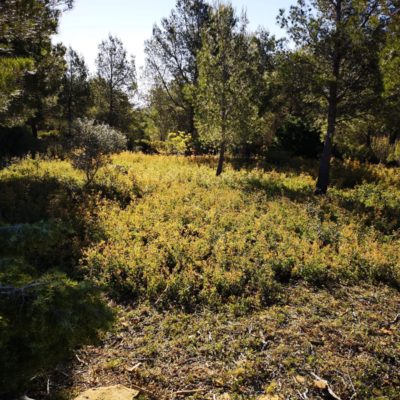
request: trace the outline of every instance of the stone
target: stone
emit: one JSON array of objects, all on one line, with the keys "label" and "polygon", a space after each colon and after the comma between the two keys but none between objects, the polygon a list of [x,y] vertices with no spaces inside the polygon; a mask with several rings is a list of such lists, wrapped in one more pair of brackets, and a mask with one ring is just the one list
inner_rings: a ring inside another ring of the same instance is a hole
[{"label": "stone", "polygon": [[117,385],[115,386],[105,387],[101,387],[88,390],[83,393],[74,399],[76,400],[131,400],[139,396],[139,391],[131,389],[121,385]]}]

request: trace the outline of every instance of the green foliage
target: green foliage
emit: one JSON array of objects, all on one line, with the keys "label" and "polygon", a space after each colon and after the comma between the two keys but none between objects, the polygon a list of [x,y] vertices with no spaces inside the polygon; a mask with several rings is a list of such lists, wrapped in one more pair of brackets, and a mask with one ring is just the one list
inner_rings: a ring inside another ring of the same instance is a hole
[{"label": "green foliage", "polygon": [[191,153],[192,141],[192,136],[184,132],[172,132],[167,134],[167,139],[164,141],[153,141],[150,143],[153,148],[157,152],[161,154],[180,155],[185,155]]},{"label": "green foliage", "polygon": [[[400,178],[398,169],[355,162],[334,163],[333,188],[327,198],[314,198],[313,193],[314,178],[307,172],[313,166],[292,158],[291,170],[286,161],[280,171],[255,169],[236,171],[228,165],[225,174],[217,180],[211,167],[216,160],[209,157],[155,156],[126,153],[111,156],[112,163],[100,169],[90,190],[81,190],[85,180],[82,172],[73,168],[68,161],[24,160],[0,171],[1,212],[0,243],[0,283],[11,293],[21,293],[17,289],[36,282],[41,285],[26,288],[23,308],[0,295],[1,325],[0,343],[7,351],[2,355],[9,370],[1,372],[3,381],[16,382],[23,388],[28,377],[46,372],[69,353],[70,349],[96,337],[96,330],[108,326],[108,313],[102,306],[97,293],[87,282],[103,287],[113,297],[131,303],[151,303],[161,309],[176,308],[188,311],[207,309],[233,312],[236,317],[254,310],[285,308],[288,291],[301,288],[304,281],[313,291],[313,297],[328,292],[314,289],[327,286],[335,288],[334,293],[344,284],[362,286],[368,283],[400,287],[399,230]],[[277,317],[283,327],[287,318],[282,310]],[[15,373],[18,364],[20,373],[14,381],[7,373]]]},{"label": "green foliage", "polygon": [[123,208],[116,202],[98,202],[96,220],[100,228],[99,242],[87,247],[81,265],[87,275],[109,289],[114,296],[125,299],[148,299],[160,306],[178,305],[190,310],[206,305],[217,308],[239,302],[249,308],[255,308],[278,301],[282,296],[282,284],[304,280],[317,287],[366,282],[383,282],[396,287],[400,285],[398,225],[392,223],[399,220],[397,192],[392,190],[392,184],[399,185],[398,172],[371,168],[380,184],[363,184],[351,189],[335,189],[328,200],[314,199],[312,192],[314,179],[307,174],[227,170],[222,180],[215,178],[210,167],[179,157],[133,155],[126,153],[115,157],[114,162],[136,172],[143,198]]},{"label": "green foliage", "polygon": [[217,149],[245,143],[262,134],[262,121],[259,115],[258,100],[255,95],[262,77],[258,72],[259,48],[246,31],[247,20],[236,17],[233,6],[221,4],[212,10],[212,15],[210,26],[204,31],[203,46],[198,55],[199,75],[199,86],[196,98],[197,103],[196,116],[196,121],[201,141]]},{"label": "green foliage", "polygon": [[109,35],[107,39],[101,42],[99,46],[99,52],[96,60],[97,72],[97,81],[103,101],[107,104],[103,121],[111,126],[119,129],[123,129],[120,119],[126,109],[129,109],[129,98],[135,91],[137,87],[135,61],[133,56],[128,61],[127,53],[121,41],[116,37]]},{"label": "green foliage", "polygon": [[[61,361],[65,360],[78,345],[93,342],[98,336],[98,332],[110,324],[112,315],[101,301],[97,291],[87,282],[78,283],[59,273],[47,273],[39,278],[30,276],[30,270],[26,271],[23,265],[5,260],[0,260],[0,267],[0,324],[0,343],[1,349],[0,360],[2,367],[0,371],[0,396],[23,394],[30,386],[32,378],[50,371]],[[9,279],[12,274],[14,279]],[[34,283],[28,279],[34,279]]]},{"label": "green foliage", "polygon": [[0,198],[0,221],[4,223],[34,223],[54,217],[58,217],[70,206],[68,203],[69,199],[68,192],[78,186],[82,180],[82,176],[74,177],[71,165],[65,162],[53,163],[38,162],[33,160],[24,160],[17,165],[13,165],[8,168],[1,171],[0,176],[0,184],[2,196]]},{"label": "green foliage", "polygon": [[32,59],[24,58],[0,58],[0,116],[3,117],[0,121],[4,118],[9,106],[12,101],[23,93],[23,78],[25,73],[33,67]]},{"label": "green foliage", "polygon": [[297,156],[301,156],[309,158],[317,158],[322,150],[322,145],[319,131],[310,127],[302,120],[298,118],[289,117],[284,122],[280,128],[276,131],[276,137],[278,146],[285,150],[290,152]]},{"label": "green foliage", "polygon": [[69,163],[60,161],[52,162],[27,159],[0,171],[0,210],[0,345],[2,349],[0,360],[2,367],[0,373],[0,397],[9,398],[23,394],[34,384],[33,380],[52,372],[57,365],[71,355],[72,350],[84,344],[93,342],[101,331],[108,328],[112,320],[112,314],[106,305],[98,289],[92,283],[82,280],[82,275],[77,268],[82,246],[86,239],[86,228],[94,235],[94,223],[92,226],[90,202],[80,190],[83,180],[82,174],[73,169]]},{"label": "green foliage", "polygon": [[172,10],[170,16],[162,19],[160,26],[155,24],[151,39],[145,42],[146,64],[146,72],[153,82],[149,95],[150,116],[159,135],[157,139],[164,140],[166,133],[176,131],[190,132],[195,146],[199,145],[194,119],[195,100],[197,93],[199,75],[198,54],[202,47],[202,33],[209,23],[211,6],[205,0],[176,0],[176,8]]},{"label": "green foliage", "polygon": [[71,134],[72,124],[75,119],[80,117],[84,117],[90,102],[90,88],[88,80],[88,70],[83,58],[78,55],[72,48],[69,48],[66,55],[67,67],[62,82],[62,90],[59,97],[59,103],[61,104],[63,116],[67,121],[68,125],[68,132]]},{"label": "green foliage", "polygon": [[26,154],[33,148],[34,144],[34,140],[32,136],[31,131],[27,127],[21,126],[23,127],[15,127],[11,128],[1,127],[0,130],[0,160],[5,162],[13,157],[20,157]]},{"label": "green foliage", "polygon": [[374,0],[368,1],[339,0],[335,1],[325,0],[298,0],[296,5],[291,7],[288,16],[282,9],[278,18],[282,27],[286,28],[290,37],[297,46],[297,52],[301,55],[307,70],[302,76],[304,88],[308,88],[307,96],[311,98],[316,112],[316,119],[319,119],[321,114],[326,116],[326,122],[322,125],[327,128],[316,187],[316,194],[326,194],[330,175],[330,163],[334,140],[339,122],[344,119],[349,120],[372,113],[373,105],[378,106],[382,89],[381,78],[379,71],[379,57],[380,47],[384,39],[384,19],[380,13],[379,2]]},{"label": "green foliage", "polygon": [[73,150],[71,154],[72,163],[75,167],[84,171],[87,185],[91,184],[95,176],[100,168],[107,164],[109,160],[110,154],[123,150],[126,146],[126,137],[121,133],[117,131],[105,124],[97,124],[93,121],[84,119],[78,119],[75,124],[72,134],[72,144]]},{"label": "green foliage", "polygon": [[372,138],[372,140],[371,147],[374,154],[379,161],[385,163],[388,159],[390,155],[391,151],[390,137],[380,136],[379,136]]}]

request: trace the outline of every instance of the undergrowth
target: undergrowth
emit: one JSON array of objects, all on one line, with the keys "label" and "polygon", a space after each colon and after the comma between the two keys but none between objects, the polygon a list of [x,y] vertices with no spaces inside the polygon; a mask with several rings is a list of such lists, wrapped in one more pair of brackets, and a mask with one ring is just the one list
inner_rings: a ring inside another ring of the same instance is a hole
[{"label": "undergrowth", "polygon": [[[126,153],[114,156],[111,164],[101,169],[90,186],[85,186],[85,177],[66,160],[22,160],[0,171],[0,282],[18,289],[37,281],[22,307],[17,303],[11,308],[7,297],[0,305],[0,342],[7,351],[3,356],[8,366],[0,377],[0,393],[14,393],[33,384],[39,387],[48,370],[82,344],[93,342],[101,330],[107,329],[112,317],[98,293],[99,286],[113,299],[130,306],[151,307],[149,313],[162,313],[163,319],[179,313],[180,318],[196,319],[199,313],[216,313],[223,318],[243,318],[252,325],[252,316],[275,309],[284,310],[290,305],[290,293],[306,291],[303,295],[315,297],[315,307],[319,308],[317,296],[374,286],[393,293],[393,303],[400,287],[400,178],[398,170],[349,162],[334,164],[331,188],[327,197],[314,197],[313,190],[315,182],[311,166],[296,173],[290,166],[270,165],[243,169],[232,163],[218,179],[214,174],[213,158],[158,156]],[[229,393],[242,393],[245,387],[249,394],[273,392],[267,384],[276,381],[258,371],[264,367],[257,354],[265,350],[263,341],[260,349],[254,348],[255,359],[230,366],[232,371],[217,374]],[[380,382],[385,368],[389,371],[397,361],[393,358],[370,364],[370,376],[360,375],[354,386],[368,397],[372,393],[368,381]],[[285,371],[301,368],[305,360],[285,353],[281,363]],[[179,324],[173,323],[171,337],[182,343],[186,338]],[[146,349],[149,359],[157,358],[157,347],[151,339]],[[65,349],[54,358],[37,356],[50,351],[56,345]],[[236,346],[248,346],[246,338],[228,340]],[[322,370],[322,365],[314,365],[313,359],[306,358],[307,368]],[[383,321],[392,317],[394,305],[380,317]],[[289,321],[280,312],[276,319],[281,325]],[[393,330],[380,331],[379,324],[378,334],[393,336]],[[387,385],[385,392],[392,398],[393,384]],[[213,357],[224,349],[216,342]],[[29,380],[33,369],[39,372],[34,381]],[[109,371],[118,370],[111,358]],[[282,355],[278,345],[274,363]],[[57,326],[52,322],[55,315],[61,316]],[[342,391],[352,393],[352,382]],[[18,370],[19,379],[9,379]],[[40,336],[32,335],[41,325]],[[377,344],[371,349],[371,354],[379,350]],[[18,387],[10,387],[9,382],[14,382]]]},{"label": "undergrowth", "polygon": [[[208,164],[212,159],[141,155],[127,152],[113,157],[113,164],[100,171],[81,208],[79,216],[84,222],[85,241],[81,249],[80,269],[88,278],[106,288],[114,298],[125,301],[148,300],[159,307],[179,306],[187,310],[193,310],[204,305],[216,308],[225,305],[241,312],[281,301],[286,286],[302,280],[316,287],[331,287],[338,284],[354,285],[368,283],[383,283],[396,288],[400,287],[399,223],[400,219],[400,179],[398,170],[346,162],[339,171],[346,185],[337,184],[326,198],[313,197],[314,178],[306,172],[296,173],[290,170],[268,169],[236,170],[231,166],[218,179]],[[1,172],[0,179],[3,190],[2,205],[32,201],[36,182],[44,180],[58,190],[39,192],[39,203],[27,208],[2,207],[2,216],[14,220],[19,219],[12,215],[20,210],[31,214],[22,217],[27,222],[41,220],[37,207],[42,207],[40,196],[49,196],[42,213],[54,216],[53,208],[63,195],[58,186],[72,188],[76,196],[83,184],[83,176],[65,161],[38,161],[26,160]],[[360,176],[369,176],[370,180],[359,182]],[[353,179],[354,185],[347,185]]]}]

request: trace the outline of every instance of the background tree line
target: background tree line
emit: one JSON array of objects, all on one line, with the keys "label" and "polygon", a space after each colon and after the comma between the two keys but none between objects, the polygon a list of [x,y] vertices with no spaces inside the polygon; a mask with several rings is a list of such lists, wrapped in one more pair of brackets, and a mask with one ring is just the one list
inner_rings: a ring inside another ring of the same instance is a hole
[{"label": "background tree line", "polygon": [[0,59],[0,126],[1,156],[5,158],[30,152],[45,151],[70,133],[75,119],[86,117],[120,130],[127,136],[129,148],[153,152],[179,152],[197,154],[219,154],[218,174],[222,171],[225,153],[242,158],[263,157],[273,154],[283,159],[288,154],[321,159],[317,192],[326,193],[331,155],[341,158],[351,157],[364,161],[391,163],[399,162],[400,150],[398,125],[399,91],[399,3],[395,0],[300,0],[286,12],[282,10],[277,19],[287,33],[287,39],[278,39],[262,29],[251,33],[245,14],[240,15],[228,1],[211,3],[204,0],[178,0],[170,15],[154,26],[151,38],[145,42],[146,76],[150,86],[139,102],[134,100],[139,93],[134,58],[129,58],[122,42],[111,35],[99,44],[96,73],[90,74],[82,56],[60,44],[53,45],[50,38],[56,31],[60,14],[72,6],[72,1],[42,0],[31,1],[13,0],[1,4]]}]

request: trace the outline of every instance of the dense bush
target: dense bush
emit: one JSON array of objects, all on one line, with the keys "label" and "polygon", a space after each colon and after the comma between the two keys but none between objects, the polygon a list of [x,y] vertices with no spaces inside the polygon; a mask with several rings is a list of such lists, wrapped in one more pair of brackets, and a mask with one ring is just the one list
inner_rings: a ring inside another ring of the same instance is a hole
[{"label": "dense bush", "polygon": [[84,282],[79,283],[71,280],[65,275],[57,273],[48,273],[37,279],[33,280],[32,271],[21,263],[15,261],[11,262],[3,259],[0,263],[0,328],[0,398],[10,398],[14,395],[22,394],[28,389],[32,379],[49,372],[61,361],[66,359],[74,348],[83,344],[92,342],[97,338],[99,331],[107,327],[111,321],[112,315],[102,301],[97,290],[89,284]]},{"label": "dense bush", "polygon": [[16,127],[12,128],[0,127],[0,162],[3,162],[13,157],[20,157],[26,154],[30,151],[35,147],[35,141],[32,135],[31,130],[27,127]]},{"label": "dense bush", "polygon": [[[100,169],[89,188],[84,188],[85,176],[67,161],[26,159],[0,171],[0,283],[0,344],[3,350],[0,362],[7,367],[0,372],[0,396],[25,389],[33,375],[41,376],[67,356],[73,348],[96,338],[98,331],[108,326],[111,316],[101,301],[96,287],[101,286],[115,298],[130,302],[149,301],[158,307],[176,307],[193,310],[206,306],[216,310],[227,306],[237,314],[285,301],[286,286],[303,280],[313,287],[378,283],[400,288],[400,266],[399,199],[400,177],[398,169],[349,161],[333,164],[333,187],[326,198],[313,197],[314,179],[308,171],[313,171],[312,162],[303,164],[303,173],[296,173],[288,166],[273,170],[227,168],[220,180],[213,175],[213,157],[150,156],[128,153],[110,156],[110,164]],[[302,160],[293,158],[293,169]]]},{"label": "dense bush", "polygon": [[122,150],[126,148],[127,139],[123,134],[105,124],[96,124],[94,121],[85,119],[78,119],[75,124],[72,134],[72,142],[73,150],[71,154],[72,163],[75,167],[84,171],[87,185],[91,184],[95,176],[101,167],[105,166],[109,160],[111,154]]},{"label": "dense bush", "polygon": [[72,349],[95,340],[99,332],[109,326],[112,315],[102,299],[99,291],[93,284],[83,280],[77,266],[83,244],[88,242],[88,230],[94,238],[95,224],[91,216],[92,194],[82,190],[83,176],[65,161],[24,160],[0,171],[0,344],[2,350],[0,356],[0,398],[10,399],[15,395],[22,394],[32,385],[34,377],[40,377],[52,371],[56,365],[70,355]]},{"label": "dense bush", "polygon": [[320,131],[314,128],[309,127],[304,121],[299,118],[289,117],[284,122],[282,126],[276,132],[277,146],[283,150],[288,151],[297,156],[302,156],[308,158],[317,158],[321,152],[323,147],[320,135]]},{"label": "dense bush", "polygon": [[[127,300],[148,299],[160,306],[179,305],[191,310],[204,304],[217,308],[223,304],[241,304],[246,307],[257,307],[277,301],[282,297],[283,285],[299,280],[304,280],[315,286],[335,285],[339,283],[384,282],[396,287],[400,285],[399,225],[398,190],[400,183],[399,170],[351,162],[335,165],[333,172],[335,186],[326,200],[313,197],[314,178],[305,170],[300,175],[282,167],[281,172],[256,169],[235,171],[229,167],[221,180],[217,180],[207,162],[215,162],[210,158],[189,158],[173,156],[150,156],[128,153],[111,156],[112,163],[99,171],[91,189],[84,197],[62,198],[66,187],[81,188],[84,181],[83,174],[64,161],[38,161],[26,160],[0,172],[0,183],[6,190],[8,200],[4,204],[15,204],[19,207],[2,209],[4,223],[38,222],[27,229],[34,235],[45,226],[54,240],[37,241],[37,250],[26,241],[20,241],[20,255],[32,258],[37,264],[49,265],[56,261],[55,254],[64,254],[62,248],[68,249],[68,226],[78,229],[70,215],[73,209],[83,224],[83,242],[72,232],[79,251],[74,252],[80,259],[81,271],[90,279],[103,286],[117,298]],[[31,207],[32,216],[24,211],[33,199],[28,179],[38,185],[37,197],[45,206],[39,208]],[[43,226],[40,219],[62,219],[62,225],[50,221]],[[52,185],[40,194],[40,185]],[[341,182],[334,176],[342,176]],[[68,209],[67,204],[76,204]]]}]

